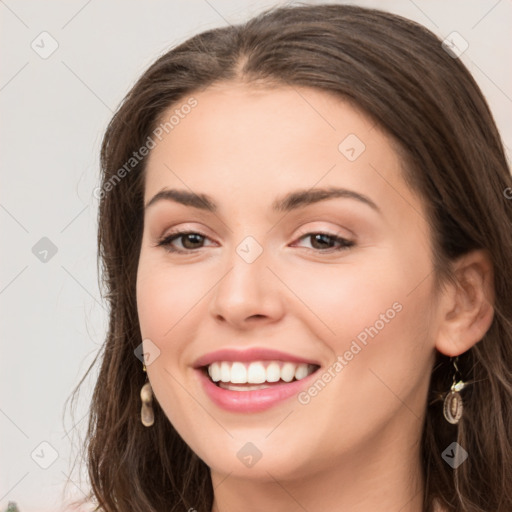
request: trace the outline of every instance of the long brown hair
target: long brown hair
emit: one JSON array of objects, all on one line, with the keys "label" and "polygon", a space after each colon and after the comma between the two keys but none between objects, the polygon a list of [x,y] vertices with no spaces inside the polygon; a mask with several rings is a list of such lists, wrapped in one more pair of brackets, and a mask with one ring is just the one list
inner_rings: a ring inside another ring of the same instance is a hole
[{"label": "long brown hair", "polygon": [[[140,422],[140,389],[146,379],[134,350],[142,343],[136,304],[136,276],[143,228],[144,158],[125,166],[153,132],[165,111],[213,83],[235,81],[272,86],[307,86],[334,93],[358,106],[395,140],[402,156],[404,179],[420,194],[428,208],[433,234],[435,278],[454,280],[449,262],[475,248],[488,249],[494,269],[495,313],[492,325],[482,340],[458,358],[463,380],[474,383],[462,391],[465,413],[457,426],[443,420],[441,395],[451,387],[452,369],[449,358],[438,353],[431,377],[430,393],[422,436],[423,467],[425,478],[424,512],[432,512],[435,499],[451,512],[510,512],[512,508],[512,205],[512,181],[499,133],[481,91],[461,61],[445,51],[437,37],[421,25],[389,13],[353,6],[328,4],[275,7],[240,25],[206,31],[171,49],[150,66],[127,95],[108,126],[101,149],[102,181],[99,207],[98,264],[110,312],[107,339],[87,373],[100,361],[99,373],[92,398],[86,444],[88,472],[95,501],[104,511],[140,512],[186,510],[211,511],[213,495],[209,469],[182,440],[155,400],[155,426],[146,429]],[[469,462],[453,469],[442,459],[442,451],[455,440],[469,452]]]}]

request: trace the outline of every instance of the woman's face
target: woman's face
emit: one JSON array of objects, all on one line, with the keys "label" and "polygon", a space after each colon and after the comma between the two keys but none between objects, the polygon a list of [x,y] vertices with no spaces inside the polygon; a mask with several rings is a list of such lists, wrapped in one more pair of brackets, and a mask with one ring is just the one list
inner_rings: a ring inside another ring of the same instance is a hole
[{"label": "woman's face", "polygon": [[[392,450],[413,445],[420,437],[435,346],[436,322],[430,233],[423,204],[401,178],[400,160],[388,139],[368,118],[331,94],[310,88],[257,89],[237,84],[218,84],[194,95],[197,105],[183,113],[151,151],[147,164],[145,205],[164,189],[183,193],[154,200],[146,209],[137,281],[137,305],[145,351],[152,354],[147,370],[156,399],[182,438],[212,470],[212,475],[228,474],[256,478],[300,478],[346,463],[352,469]],[[207,195],[209,200],[185,201],[188,194]],[[168,240],[176,230],[195,233]],[[316,191],[341,189],[340,193],[329,196]],[[204,369],[209,363],[214,383]],[[166,119],[181,107],[174,105]],[[169,245],[156,245],[165,238]]]}]

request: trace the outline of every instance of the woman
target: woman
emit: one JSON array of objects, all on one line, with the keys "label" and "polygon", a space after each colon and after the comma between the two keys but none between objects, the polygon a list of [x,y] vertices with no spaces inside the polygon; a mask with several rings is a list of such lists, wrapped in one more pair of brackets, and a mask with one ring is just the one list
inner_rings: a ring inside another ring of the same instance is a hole
[{"label": "woman", "polygon": [[98,244],[111,312],[108,332],[92,402],[87,445],[89,474],[98,508],[107,511],[293,511],[298,510],[506,512],[512,510],[512,296],[510,172],[493,118],[478,86],[454,53],[422,26],[388,13],[341,4],[274,8],[245,23],[199,34],[160,57],[136,83],[111,121],[103,142]]}]

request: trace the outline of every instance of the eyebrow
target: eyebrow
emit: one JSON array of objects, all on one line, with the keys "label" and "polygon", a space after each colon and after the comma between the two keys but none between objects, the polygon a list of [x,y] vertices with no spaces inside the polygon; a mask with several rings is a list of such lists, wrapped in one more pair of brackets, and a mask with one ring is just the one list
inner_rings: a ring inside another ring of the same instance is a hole
[{"label": "eyebrow", "polygon": [[[329,199],[338,198],[348,198],[357,200],[367,205],[379,213],[381,212],[376,203],[366,196],[357,192],[348,189],[331,187],[329,188],[301,189],[289,193],[280,198],[276,199],[272,204],[272,210],[279,212],[287,212]],[[145,206],[145,209],[158,202],[163,200],[175,202],[183,205],[214,213],[219,209],[213,198],[206,194],[190,192],[186,190],[170,189],[163,189],[152,197]]]}]

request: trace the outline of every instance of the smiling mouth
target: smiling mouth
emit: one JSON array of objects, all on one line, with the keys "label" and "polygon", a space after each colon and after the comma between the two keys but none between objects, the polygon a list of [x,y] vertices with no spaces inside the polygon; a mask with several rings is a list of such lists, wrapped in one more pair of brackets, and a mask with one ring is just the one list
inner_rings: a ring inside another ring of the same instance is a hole
[{"label": "smiling mouth", "polygon": [[228,361],[222,361],[214,362],[201,368],[204,373],[216,386],[227,390],[236,391],[246,391],[259,390],[296,381],[302,380],[318,370],[320,366],[312,364],[288,362],[277,360],[271,361],[258,361],[250,362]]}]

